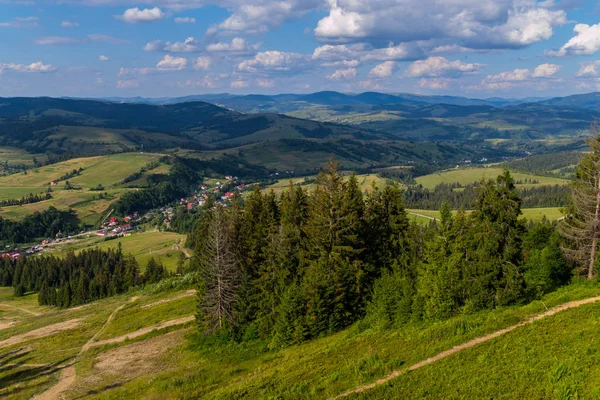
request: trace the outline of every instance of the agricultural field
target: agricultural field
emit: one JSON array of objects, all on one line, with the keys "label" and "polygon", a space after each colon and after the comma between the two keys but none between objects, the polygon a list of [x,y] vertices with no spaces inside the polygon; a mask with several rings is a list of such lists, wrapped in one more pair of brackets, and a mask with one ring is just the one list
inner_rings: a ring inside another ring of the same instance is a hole
[{"label": "agricultural field", "polygon": [[[100,219],[106,209],[128,189],[123,188],[120,182],[129,175],[138,172],[143,167],[158,160],[162,155],[147,153],[122,153],[113,155],[84,158],[79,158],[30,170],[16,174],[0,177],[0,200],[18,199],[31,193],[36,194],[44,193],[51,187],[52,199],[36,203],[0,208],[0,216],[7,218],[17,219],[36,211],[42,211],[51,206],[61,209],[73,208],[81,220],[89,224],[94,224]],[[83,169],[80,174],[58,182],[53,185],[49,184],[79,168]],[[169,167],[162,163],[150,173],[167,173]],[[67,179],[72,186],[81,187],[81,190],[66,190],[65,185]],[[90,191],[99,185],[104,187],[103,191]],[[140,186],[144,184],[145,178],[143,175],[137,182]],[[136,182],[130,182],[126,186],[130,188],[135,187]]]},{"label": "agricultural field", "polygon": [[[266,187],[263,191],[267,192],[273,190],[276,194],[280,194],[289,188],[290,181],[295,185],[299,185],[304,189],[310,192],[310,191],[314,190],[315,186],[314,180],[316,179],[316,175],[304,177],[281,179],[275,183]],[[377,174],[362,174],[356,176],[358,182],[361,190],[364,192],[370,190],[374,183],[377,187],[381,188],[388,184],[388,179],[379,177]]]},{"label": "agricultural field", "polygon": [[106,240],[100,237],[94,237],[78,240],[73,243],[58,246],[54,248],[48,248],[51,253],[57,256],[63,256],[66,252],[71,250],[77,252],[87,248],[93,248],[97,247],[104,250],[111,248],[115,249],[121,244],[124,253],[130,254],[136,257],[141,271],[145,270],[148,261],[153,257],[162,262],[166,269],[171,272],[175,272],[177,268],[177,260],[180,253],[184,252],[187,257],[191,256],[191,251],[183,247],[187,236],[171,232],[149,232],[137,232],[129,236],[111,240]]},{"label": "agricultural field", "polygon": [[[399,375],[385,384],[349,398],[460,398],[462,392],[478,397],[501,390],[509,398],[530,398],[542,393],[551,398],[565,398],[561,393],[578,393],[580,398],[594,398],[595,378],[600,371],[595,355],[598,344],[594,341],[600,309],[600,289],[596,283],[578,281],[526,306],[505,308],[467,314],[434,324],[413,322],[391,331],[363,327],[360,323],[334,335],[285,349],[271,349],[261,340],[240,344],[197,334],[194,325],[196,298],[192,287],[182,278],[170,282],[179,289],[166,290],[159,284],[82,306],[63,310],[37,306],[36,293],[14,299],[11,288],[0,288],[0,347],[3,353],[0,359],[0,396],[10,399],[25,399],[42,392],[47,399],[62,396],[66,399],[177,398],[217,399],[254,398],[327,399],[393,374]],[[508,327],[514,329],[413,371],[406,372],[407,368],[449,349]],[[588,299],[567,305],[572,308],[533,322],[529,319],[562,304]],[[499,390],[497,382],[506,382]],[[525,322],[526,326],[514,327]]]},{"label": "agricultural field", "polygon": [[22,149],[14,147],[2,146],[0,148],[0,166],[5,163],[9,165],[25,165],[30,166],[34,165],[33,160],[35,157],[39,162],[43,162],[47,160],[47,156],[44,154],[39,154],[29,153]]},{"label": "agricultural field", "polygon": [[[555,221],[563,217],[560,208],[553,207],[551,208],[527,208],[521,209],[522,212],[521,219],[526,219],[532,222],[540,222],[545,217],[549,222]],[[423,225],[428,225],[431,221],[435,220],[439,221],[440,215],[439,211],[435,210],[421,210],[409,209],[407,211],[409,218]]]},{"label": "agricultural field", "polygon": [[[457,183],[465,185],[480,181],[482,178],[486,179],[493,179],[504,172],[502,168],[483,168],[462,168],[450,170],[423,176],[416,178],[416,182],[426,188],[433,189],[437,185],[441,183]],[[515,181],[535,180],[539,183],[532,184],[527,183],[516,185],[519,187],[524,188],[548,185],[563,185],[568,183],[568,180],[559,178],[540,176],[511,171],[511,175]]]}]

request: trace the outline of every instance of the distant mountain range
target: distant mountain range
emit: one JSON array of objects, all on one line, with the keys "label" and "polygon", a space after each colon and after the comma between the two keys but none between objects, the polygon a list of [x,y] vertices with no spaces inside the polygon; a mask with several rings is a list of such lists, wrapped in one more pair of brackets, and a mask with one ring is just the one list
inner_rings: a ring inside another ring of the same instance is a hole
[{"label": "distant mountain range", "polygon": [[356,94],[350,94],[331,91],[323,91],[309,94],[289,94],[267,95],[254,94],[248,95],[237,95],[226,93],[195,95],[180,97],[149,98],[141,97],[110,97],[88,100],[104,100],[121,103],[138,103],[164,105],[198,101],[206,102],[222,106],[243,112],[257,112],[261,110],[278,109],[290,111],[304,108],[308,105],[334,106],[341,105],[409,105],[442,104],[468,106],[479,105],[486,105],[496,107],[511,106],[528,103],[538,103],[542,105],[592,110],[597,111],[600,103],[600,92],[581,94],[555,98],[539,97],[532,97],[516,99],[511,98],[493,97],[483,99],[444,95],[422,95],[406,93],[391,93],[367,92]]}]

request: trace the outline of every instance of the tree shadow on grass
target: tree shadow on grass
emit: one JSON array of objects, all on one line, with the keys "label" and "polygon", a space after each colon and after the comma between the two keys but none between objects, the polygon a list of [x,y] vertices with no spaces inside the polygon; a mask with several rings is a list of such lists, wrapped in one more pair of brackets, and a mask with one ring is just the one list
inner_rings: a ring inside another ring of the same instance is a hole
[{"label": "tree shadow on grass", "polygon": [[48,377],[58,372],[68,366],[68,362],[71,358],[69,357],[54,363],[44,365],[38,364],[30,364],[31,358],[29,354],[31,350],[21,348],[4,354],[0,354],[0,397],[5,397],[18,394],[46,384],[46,380],[38,381],[41,378]]}]

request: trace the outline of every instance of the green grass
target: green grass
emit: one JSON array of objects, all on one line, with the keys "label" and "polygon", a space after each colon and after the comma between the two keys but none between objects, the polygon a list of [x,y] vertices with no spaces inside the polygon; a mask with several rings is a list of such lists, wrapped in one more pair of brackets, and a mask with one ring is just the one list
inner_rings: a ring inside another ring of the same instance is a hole
[{"label": "green grass", "polygon": [[75,244],[60,246],[52,253],[60,257],[70,250],[77,252],[87,248],[93,248],[97,247],[105,250],[109,248],[115,249],[121,244],[124,253],[131,254],[136,257],[142,272],[145,270],[147,263],[151,258],[160,259],[167,270],[172,272],[176,271],[177,265],[177,260],[180,253],[176,246],[183,247],[187,236],[171,232],[137,232],[130,236],[106,241],[100,237],[94,237],[77,241]]},{"label": "green grass", "polygon": [[[494,179],[499,175],[503,173],[503,169],[499,168],[460,168],[458,169],[450,170],[423,176],[416,178],[417,183],[428,189],[432,189],[440,183],[459,183],[463,185],[471,184],[479,181],[483,178],[488,179]],[[523,181],[526,179],[538,180],[538,184],[521,184],[517,187],[532,187],[546,185],[560,185],[567,184],[568,180],[557,178],[540,176],[510,171],[515,181]]]},{"label": "green grass", "polygon": [[[90,349],[77,366],[78,382],[69,396],[100,399],[141,398],[190,398],[222,399],[243,398],[324,399],[376,380],[452,347],[527,319],[557,305],[570,301],[600,295],[600,288],[596,282],[578,281],[528,305],[504,308],[460,316],[439,322],[413,322],[396,329],[376,330],[361,322],[337,334],[281,350],[268,350],[265,342],[257,341],[237,344],[217,337],[206,337],[185,329],[173,328],[123,343]],[[564,312],[528,326],[402,377],[368,394],[366,398],[526,398],[536,397],[563,398],[561,390],[577,390],[581,398],[591,398],[594,394],[591,388],[597,387],[599,344],[595,338],[600,324],[600,303]],[[75,310],[48,310],[42,317],[23,315],[21,324],[0,331],[0,340],[50,324],[81,317],[85,323],[76,329],[25,343],[31,350],[25,357],[15,356],[17,362],[60,362],[71,357],[99,328],[116,307],[126,304],[102,334],[102,338],[110,338],[164,321],[195,313],[195,296],[189,296],[147,308],[141,306],[180,296],[184,291],[155,293],[151,290],[143,290],[102,300]],[[5,390],[12,390],[11,398],[25,398],[44,389],[57,379],[59,371],[46,375],[39,371],[20,377],[0,367]],[[112,353],[114,374],[100,371],[96,366],[100,358]],[[0,302],[18,301],[26,305],[35,298],[12,299],[8,289],[1,289]],[[142,343],[128,367],[122,370],[127,348]],[[179,345],[161,351],[162,346],[172,340],[180,341]],[[135,303],[127,303],[132,296],[141,296]],[[23,345],[2,350],[7,352]]]},{"label": "green grass", "polygon": [[[526,219],[533,222],[540,222],[544,217],[549,221],[555,221],[564,216],[560,211],[560,208],[553,207],[555,208],[525,208],[521,210],[522,212],[521,219]],[[409,218],[423,225],[428,225],[433,219],[440,220],[440,212],[436,210],[425,210],[409,209],[407,211]]]},{"label": "green grass", "polygon": [[[262,191],[267,192],[273,190],[277,195],[289,188],[290,180],[295,185],[299,185],[308,192],[312,191],[316,186],[314,182],[308,183],[307,180],[312,181],[317,178],[315,175],[305,177],[281,179],[275,183],[268,186]],[[362,174],[360,175],[356,175],[357,180],[360,188],[363,192],[371,190],[373,184],[382,189],[388,182],[387,178],[382,178],[375,174]]]}]

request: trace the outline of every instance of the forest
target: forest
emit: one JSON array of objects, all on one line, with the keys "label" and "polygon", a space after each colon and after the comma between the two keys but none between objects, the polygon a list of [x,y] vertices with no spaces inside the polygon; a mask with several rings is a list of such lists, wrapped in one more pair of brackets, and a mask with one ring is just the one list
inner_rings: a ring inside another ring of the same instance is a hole
[{"label": "forest", "polygon": [[549,222],[527,226],[520,218],[522,202],[509,171],[476,187],[471,214],[460,211],[453,213],[449,201],[441,205],[441,222],[424,228],[408,222],[402,190],[396,185],[370,189],[366,195],[361,192],[355,177],[345,178],[335,162],[326,165],[318,176],[315,189],[310,193],[292,185],[278,197],[271,193],[263,194],[258,188],[242,202],[238,199],[230,208],[208,204],[189,240],[196,250],[190,268],[200,276],[198,325],[203,332],[225,332],[236,340],[266,339],[272,348],[284,347],[338,331],[360,320],[372,326],[393,327],[414,320],[436,320],[462,313],[528,302],[566,283],[578,272],[561,252],[561,238]]},{"label": "forest", "polygon": [[51,206],[46,210],[42,212],[37,211],[30,215],[25,217],[19,221],[16,221],[0,218],[0,242],[5,244],[26,243],[38,238],[53,238],[59,233],[67,235],[77,231],[79,222],[73,210],[63,211]]}]

